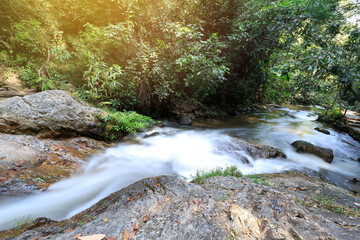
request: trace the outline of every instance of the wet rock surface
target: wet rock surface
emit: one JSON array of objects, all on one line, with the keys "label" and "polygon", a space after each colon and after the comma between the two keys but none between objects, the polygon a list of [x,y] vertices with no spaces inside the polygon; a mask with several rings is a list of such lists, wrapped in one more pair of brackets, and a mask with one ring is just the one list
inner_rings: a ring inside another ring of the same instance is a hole
[{"label": "wet rock surface", "polygon": [[178,123],[181,125],[191,125],[192,123],[192,122],[189,116],[188,116],[181,114],[178,118]]},{"label": "wet rock surface", "polygon": [[[300,173],[290,172],[290,173],[263,175],[270,186],[261,185],[246,177],[239,178],[229,177],[213,177],[206,180],[204,184],[200,185],[185,182],[175,177],[163,176],[144,179],[112,194],[86,210],[67,220],[53,223],[49,220],[43,221],[45,225],[33,227],[17,237],[9,237],[8,240],[13,239],[77,239],[81,236],[89,236],[101,233],[110,239],[307,239],[311,240],[318,239],[357,239],[360,230],[359,211],[357,205],[360,201],[359,197],[350,194],[345,190],[318,179]],[[342,214],[334,212],[322,199],[332,198],[333,206],[343,209]],[[11,233],[4,231],[0,234]]]},{"label": "wet rock surface", "polygon": [[323,128],[316,127],[314,128],[317,132],[318,131],[327,135],[330,135],[330,132],[327,130]]},{"label": "wet rock surface", "polygon": [[77,135],[90,137],[98,139],[104,139],[104,134],[99,126],[98,116],[101,114],[107,114],[103,111],[95,108],[89,107],[75,99],[64,91],[56,90],[51,90],[21,97],[16,97],[5,99],[0,101],[0,132],[11,134],[20,134],[37,135],[38,137],[45,138],[72,137]]},{"label": "wet rock surface", "polygon": [[0,134],[0,195],[18,195],[31,192],[35,190],[42,190],[47,188],[53,183],[70,176],[77,172],[81,171],[82,166],[91,155],[99,153],[114,145],[84,137],[61,140],[51,140],[39,139],[33,136]]},{"label": "wet rock surface", "polygon": [[278,149],[270,146],[264,145],[257,145],[249,143],[246,141],[239,138],[231,138],[227,141],[226,141],[219,143],[219,145],[218,150],[233,154],[244,163],[248,163],[250,162],[248,158],[249,157],[254,158],[252,159],[267,158],[286,158],[286,155],[283,153]]},{"label": "wet rock surface", "polygon": [[291,145],[296,148],[296,152],[301,153],[308,153],[313,154],[319,157],[325,161],[329,163],[331,163],[334,157],[333,152],[331,149],[319,147],[312,144],[308,142],[300,140],[293,142]]}]

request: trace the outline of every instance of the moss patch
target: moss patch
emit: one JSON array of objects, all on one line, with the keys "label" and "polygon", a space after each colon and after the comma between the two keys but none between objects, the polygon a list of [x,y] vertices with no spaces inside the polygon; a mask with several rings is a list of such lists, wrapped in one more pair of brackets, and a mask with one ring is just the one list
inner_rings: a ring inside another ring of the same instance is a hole
[{"label": "moss patch", "polygon": [[352,216],[357,218],[360,217],[360,209],[358,209],[342,204],[338,203],[335,198],[321,194],[322,195],[316,196],[312,196],[305,200],[299,202],[303,205],[307,207],[310,207],[324,209],[329,211],[334,212],[347,216]]}]

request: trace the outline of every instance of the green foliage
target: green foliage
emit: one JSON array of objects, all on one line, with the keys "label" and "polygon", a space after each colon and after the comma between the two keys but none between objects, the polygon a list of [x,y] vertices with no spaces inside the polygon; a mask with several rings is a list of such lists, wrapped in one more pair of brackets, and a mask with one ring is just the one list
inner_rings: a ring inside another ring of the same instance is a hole
[{"label": "green foliage", "polygon": [[19,75],[20,73],[20,78],[24,81],[27,86],[31,88],[38,88],[42,80],[41,77],[39,77],[38,73],[33,70],[30,66],[26,66],[28,67],[24,67],[20,68]]},{"label": "green foliage", "polygon": [[65,84],[66,84],[66,80],[64,79],[64,75],[57,73],[59,72],[53,71],[49,73],[52,77],[50,78],[39,76],[39,73],[32,69],[34,68],[30,66],[20,67],[19,72],[21,80],[23,80],[27,87],[42,90],[42,91],[56,89],[66,89]]},{"label": "green foliage", "polygon": [[[224,46],[218,39],[217,34],[212,34],[206,41],[202,41],[197,31],[186,34],[192,34],[191,38],[194,42],[192,45],[190,42],[185,52],[181,57],[176,60],[177,70],[180,73],[184,73],[184,81],[186,90],[191,92],[191,97],[199,101],[201,101],[216,93],[217,88],[226,80],[225,76],[229,70],[225,65],[225,58],[219,55],[219,54]],[[196,29],[192,29],[193,32]]]},{"label": "green foliage", "polygon": [[[292,33],[296,27],[296,20],[301,22],[301,19],[291,19],[299,14],[298,11],[302,11],[304,3],[301,1],[277,1],[273,2],[261,1],[248,1],[243,7],[243,13],[235,20],[233,33],[229,36],[231,53],[229,55],[232,66],[233,79],[236,81],[242,81],[242,85],[247,85],[247,98],[255,98],[261,101],[262,96],[267,89],[274,86],[270,81],[278,82],[278,80],[283,81],[281,78],[271,78],[271,74],[269,70],[274,63],[272,59],[280,50],[290,44],[294,40]],[[239,91],[235,84],[229,86],[234,90]],[[275,93],[269,93],[268,98],[274,98]],[[236,93],[232,95],[237,97]]]},{"label": "green foliage", "polygon": [[95,99],[100,98],[109,98],[113,97],[116,93],[122,86],[117,80],[122,73],[121,67],[115,64],[109,67],[103,62],[99,59],[95,59],[92,55],[89,55],[89,59],[88,70],[84,72],[84,78],[87,79],[87,83],[85,86],[89,89],[89,93],[91,97]]},{"label": "green foliage", "polygon": [[306,103],[325,104],[329,104],[338,98],[337,93],[341,88],[341,99],[353,104],[356,100],[360,100],[359,81],[359,62],[357,58],[359,50],[359,38],[356,33],[358,32],[358,26],[348,22],[344,16],[344,12],[348,12],[355,7],[350,3],[341,3],[338,1],[328,1],[324,4],[320,2],[315,1],[313,7],[304,12],[306,17],[301,23],[295,41],[286,48],[286,52],[281,52],[274,60],[278,59],[273,68],[284,71],[291,77],[288,82],[293,99]]},{"label": "green foliage", "polygon": [[163,32],[149,42],[142,42],[133,30],[135,23],[128,21],[127,22],[100,28],[87,24],[85,30],[81,33],[80,38],[73,38],[72,42],[76,50],[75,54],[80,60],[86,57],[89,59],[84,76],[87,81],[85,87],[88,99],[95,101],[107,101],[111,99],[118,99],[124,104],[118,105],[119,109],[124,108],[149,107],[153,106],[166,108],[171,107],[171,103],[181,97],[186,97],[200,101],[208,100],[210,95],[215,93],[220,84],[226,80],[225,76],[228,70],[225,64],[225,58],[220,55],[224,46],[215,33],[203,41],[203,35],[198,27],[191,25],[185,26],[178,23],[167,23],[163,26],[158,26]]},{"label": "green foliage", "polygon": [[102,123],[102,127],[105,134],[108,140],[113,140],[122,137],[126,134],[132,134],[143,130],[152,124],[154,124],[157,122],[150,118],[151,117],[144,116],[135,112],[129,111],[129,112],[126,111],[122,112],[110,112],[103,116],[99,116],[99,119]]},{"label": "green foliage", "polygon": [[106,27],[101,27],[95,26],[89,23],[85,23],[85,29],[76,37],[71,38],[71,42],[75,53],[80,60],[87,61],[89,57],[89,55],[96,59],[105,59],[109,62],[116,61],[121,65],[125,64],[127,58],[133,54],[134,49],[133,34],[134,34],[133,23],[128,21],[123,23],[118,23],[115,25],[110,25]]},{"label": "green foliage", "polygon": [[27,216],[25,219],[25,217],[21,220],[14,220],[16,221],[15,232],[15,236],[17,236],[24,232],[33,224],[34,220],[29,217],[31,216]]},{"label": "green foliage", "polygon": [[227,176],[238,177],[242,177],[242,175],[240,171],[238,170],[236,166],[228,166],[224,168],[220,167],[217,168],[212,170],[197,170],[196,175],[192,177],[192,181],[193,181],[199,184],[203,184],[205,179],[216,176]]},{"label": "green foliage", "polygon": [[43,90],[63,87],[70,82],[78,89],[80,96],[96,104],[106,105],[115,110],[129,109],[145,112],[174,112],[181,102],[190,105],[195,102],[200,106],[225,106],[231,108],[251,102],[278,102],[331,103],[341,88],[340,98],[352,104],[359,100],[360,90],[358,53],[360,37],[358,26],[347,22],[344,16],[357,9],[355,3],[332,0],[280,0],[273,1],[257,0],[244,1],[240,0],[149,0],[133,1],[121,0],[81,1],[69,0],[60,1],[40,0],[3,0],[0,17],[0,41],[1,55],[7,66],[22,68],[22,75],[29,85]]},{"label": "green foliage", "polygon": [[14,38],[15,50],[18,52],[37,55],[41,55],[44,53],[44,49],[46,40],[46,33],[40,22],[36,20],[22,20],[19,22],[14,24],[14,31],[15,33]]}]

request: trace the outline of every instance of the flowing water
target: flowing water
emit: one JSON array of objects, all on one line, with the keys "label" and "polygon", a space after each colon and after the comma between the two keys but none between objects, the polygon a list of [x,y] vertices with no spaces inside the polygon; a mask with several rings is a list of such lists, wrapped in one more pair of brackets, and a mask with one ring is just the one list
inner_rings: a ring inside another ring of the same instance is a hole
[{"label": "flowing water", "polygon": [[[26,196],[0,198],[0,230],[15,227],[15,221],[22,221],[29,218],[33,219],[43,216],[58,220],[70,217],[83,210],[112,193],[142,178],[165,174],[170,175],[174,174],[188,178],[196,174],[197,169],[211,169],[219,166],[236,165],[243,174],[255,174],[281,172],[287,170],[300,170],[310,169],[320,173],[331,181],[345,188],[360,191],[360,186],[354,184],[348,180],[360,176],[360,163],[356,161],[360,154],[360,143],[354,140],[345,133],[341,133],[329,128],[331,135],[326,135],[312,129],[316,127],[324,127],[321,123],[315,122],[315,117],[308,116],[309,112],[307,108],[300,108],[293,110],[284,108],[276,110],[253,114],[224,121],[202,121],[194,123],[194,126],[180,128],[173,123],[164,128],[153,129],[152,132],[158,132],[164,134],[148,138],[143,138],[144,133],[124,143],[121,143],[90,159],[83,173],[79,175],[52,185],[47,191]],[[232,152],[226,147],[233,142],[235,138],[241,138],[256,144],[264,144],[279,148],[287,155],[287,159],[253,159],[244,152],[240,151]],[[333,149],[335,158],[330,165],[317,157],[309,154],[298,154],[290,144],[296,140],[305,140],[319,146]],[[246,163],[240,160],[238,156],[247,159]]]}]

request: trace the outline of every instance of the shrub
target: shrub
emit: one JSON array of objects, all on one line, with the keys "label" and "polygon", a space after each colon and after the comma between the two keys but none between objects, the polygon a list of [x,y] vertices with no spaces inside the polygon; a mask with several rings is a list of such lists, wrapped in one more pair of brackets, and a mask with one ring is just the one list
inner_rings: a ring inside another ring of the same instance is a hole
[{"label": "shrub", "polygon": [[320,121],[333,124],[343,125],[343,115],[340,109],[341,108],[335,108],[337,109],[332,109],[328,110],[325,114],[319,116],[317,120]]},{"label": "shrub", "polygon": [[26,66],[19,69],[19,72],[21,80],[23,80],[28,87],[33,88],[39,88],[40,84],[42,80],[39,76],[37,72],[33,70],[30,66]]},{"label": "shrub", "polygon": [[118,139],[126,134],[132,134],[143,130],[147,127],[157,122],[149,117],[142,115],[132,111],[125,111],[123,112],[110,112],[106,115],[99,116],[99,118],[102,123],[102,127],[107,139],[110,140]]}]

